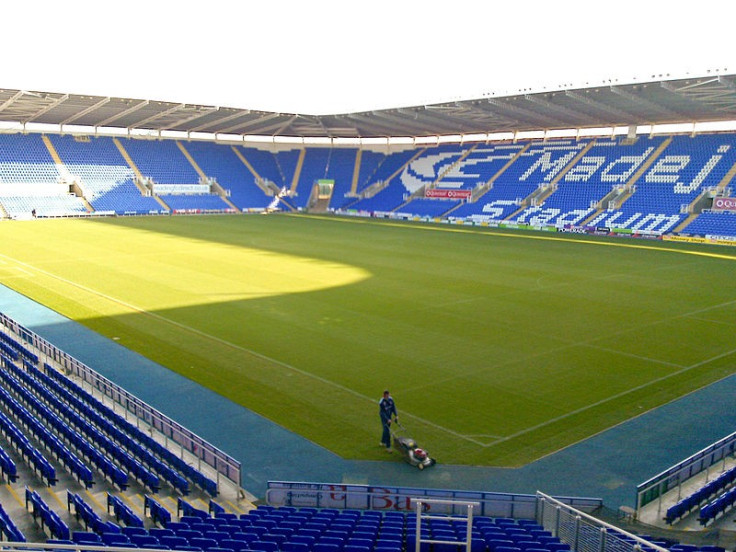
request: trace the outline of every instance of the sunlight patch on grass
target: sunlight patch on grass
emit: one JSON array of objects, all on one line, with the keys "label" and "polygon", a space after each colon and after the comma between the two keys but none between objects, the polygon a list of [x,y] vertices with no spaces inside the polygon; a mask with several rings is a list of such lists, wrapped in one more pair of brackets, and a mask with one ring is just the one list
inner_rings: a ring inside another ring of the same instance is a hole
[{"label": "sunlight patch on grass", "polygon": [[[207,240],[178,237],[137,229],[66,220],[62,221],[37,221],[33,224],[13,225],[13,239],[4,240],[4,246],[0,256],[0,282],[12,278],[13,287],[23,286],[18,280],[28,279],[69,300],[84,303],[96,313],[109,316],[127,313],[132,310],[153,311],[310,292],[353,284],[371,277],[366,270],[345,264]],[[49,232],[53,232],[54,240],[48,240]]]}]

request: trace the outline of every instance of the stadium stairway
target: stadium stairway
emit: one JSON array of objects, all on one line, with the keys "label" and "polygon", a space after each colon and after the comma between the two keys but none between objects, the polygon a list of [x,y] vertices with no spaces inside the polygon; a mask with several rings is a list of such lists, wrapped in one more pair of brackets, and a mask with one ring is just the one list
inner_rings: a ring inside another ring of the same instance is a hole
[{"label": "stadium stairway", "polygon": [[[689,206],[688,208],[691,214],[681,223],[674,229],[675,233],[681,232],[700,215],[700,209],[697,208],[697,204],[702,201],[702,195],[695,198]],[[728,185],[736,176],[736,163],[735,163],[724,176],[716,187],[716,195],[721,194],[726,189]]]},{"label": "stadium stairway", "polygon": [[518,210],[510,215],[509,220],[528,207],[535,205],[543,205],[546,200],[558,190],[558,186],[560,181],[575,165],[595,144],[595,140],[591,140],[558,174],[549,184],[538,188],[522,201],[522,208]]},{"label": "stadium stairway", "polygon": [[357,193],[357,189],[359,182],[360,168],[361,166],[363,150],[359,148],[356,153],[355,162],[355,166],[352,179],[351,181],[350,194],[353,198]]},{"label": "stadium stairway", "polygon": [[136,181],[139,182],[143,180],[143,176],[135,163],[128,153],[125,149],[123,145],[117,138],[113,138],[113,142],[117,148],[120,152],[127,164],[133,171],[136,177]]},{"label": "stadium stairway", "polygon": [[390,175],[385,180],[382,186],[375,191],[374,196],[382,190],[389,186],[393,181],[397,177],[415,160],[426,153],[427,148],[423,148],[417,152]]},{"label": "stadium stairway", "polygon": [[177,146],[187,160],[192,166],[202,180],[206,179],[207,176],[181,142],[177,140],[176,143]]},{"label": "stadium stairway", "polygon": [[295,169],[290,188],[291,195],[293,196],[296,192],[304,162],[306,155],[306,148],[302,148],[299,152],[299,156],[297,162],[296,169]]},{"label": "stadium stairway", "polygon": [[[250,162],[237,147],[231,145],[231,149],[236,156],[240,161],[250,172],[254,177],[255,184],[267,195],[274,195],[278,194],[278,186],[273,183],[267,184],[266,181]],[[280,198],[280,202],[284,204],[290,211],[295,211],[295,208],[287,202]],[[224,196],[223,198],[230,203]]]},{"label": "stadium stairway", "polygon": [[495,182],[502,175],[531,147],[532,143],[530,141],[522,148],[502,167],[486,182],[479,188],[474,189],[472,195],[472,201],[474,202],[480,200],[486,193],[492,189]]},{"label": "stadium stairway", "polygon": [[[620,209],[624,202],[629,199],[634,192],[634,187],[636,183],[646,172],[665,150],[672,141],[672,137],[667,137],[658,147],[641,165],[624,186],[625,192],[619,196],[619,202],[617,206]],[[596,219],[603,211],[607,210],[607,205],[614,191],[607,195],[597,204],[595,212],[580,223],[580,226],[585,226],[591,221]]]},{"label": "stadium stairway", "polygon": [[[522,201],[520,207],[504,219],[512,221],[533,203],[540,205],[551,195],[556,191],[558,183],[595,144],[595,140],[591,140],[578,154],[573,157],[570,161],[550,183],[543,188],[541,185]],[[515,156],[508,164],[508,167],[531,146],[531,142]],[[502,171],[506,169],[505,166]]]},{"label": "stadium stairway", "polygon": [[596,144],[596,140],[590,140],[587,144],[552,180],[548,188],[541,193],[535,198],[538,204],[542,204],[546,199],[556,191],[559,183],[562,179]]},{"label": "stadium stairway", "polygon": [[47,135],[42,135],[42,139],[52,158],[57,165],[58,166],[65,166],[54,146]]},{"label": "stadium stairway", "polygon": [[152,196],[159,204],[163,208],[169,211],[172,211],[171,207],[167,205],[165,201],[162,198],[155,194],[152,194]]},{"label": "stadium stairway", "polygon": [[55,147],[47,135],[42,135],[41,138],[49,153],[57,166],[57,170],[68,179],[74,189],[75,194],[80,198],[87,212],[92,213],[96,210],[83,195],[83,191],[80,187],[74,176],[70,173]]},{"label": "stadium stairway", "polygon": [[442,182],[446,175],[450,173],[468,157],[478,146],[478,144],[475,144],[470,147],[464,150],[461,156],[445,169],[438,177],[429,187],[430,189],[436,187],[441,186]]},{"label": "stadium stairway", "polygon": [[231,149],[247,169],[252,173],[256,180],[256,182],[262,181],[263,179],[253,166],[245,157],[239,149],[234,146],[231,146]]}]

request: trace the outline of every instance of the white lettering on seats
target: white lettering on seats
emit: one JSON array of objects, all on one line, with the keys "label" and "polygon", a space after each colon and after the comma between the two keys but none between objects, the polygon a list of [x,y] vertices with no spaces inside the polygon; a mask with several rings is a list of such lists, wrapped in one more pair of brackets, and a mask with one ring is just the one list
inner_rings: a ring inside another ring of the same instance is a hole
[{"label": "white lettering on seats", "polygon": [[585,156],[567,172],[564,178],[564,181],[569,182],[574,182],[587,181],[592,177],[594,173],[602,167],[606,159],[602,156]]},{"label": "white lettering on seats", "polygon": [[552,151],[545,151],[537,161],[530,166],[527,170],[519,179],[521,182],[527,180],[535,171],[540,170],[543,172],[548,171],[544,177],[544,181],[550,182],[569,162],[575,156],[577,152],[573,151],[566,154],[553,161],[552,160]]},{"label": "white lettering on seats", "polygon": [[[625,183],[634,172],[654,150],[654,147],[650,147],[645,150],[643,154],[639,156],[624,156],[610,163],[603,171],[601,175],[601,182]],[[622,165],[624,164],[630,164],[629,168],[622,173],[614,174],[613,169],[618,165]]]}]

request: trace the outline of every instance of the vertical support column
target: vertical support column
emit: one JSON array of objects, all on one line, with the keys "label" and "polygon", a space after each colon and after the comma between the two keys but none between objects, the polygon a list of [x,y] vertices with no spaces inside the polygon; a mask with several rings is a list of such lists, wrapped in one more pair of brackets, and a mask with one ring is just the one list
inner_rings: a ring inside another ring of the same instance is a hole
[{"label": "vertical support column", "polygon": [[420,552],[421,534],[421,509],[423,505],[421,501],[416,501],[415,505],[416,507],[416,515],[415,538],[416,536],[415,545],[415,552]]},{"label": "vertical support column", "polygon": [[466,543],[466,552],[471,552],[472,531],[473,511],[474,506],[471,502],[467,507],[467,520]]}]

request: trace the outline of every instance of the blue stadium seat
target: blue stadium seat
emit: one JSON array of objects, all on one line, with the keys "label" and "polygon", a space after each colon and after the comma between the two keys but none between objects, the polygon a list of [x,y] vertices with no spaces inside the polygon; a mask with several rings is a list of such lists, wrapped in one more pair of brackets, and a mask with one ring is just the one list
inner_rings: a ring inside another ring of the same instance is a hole
[{"label": "blue stadium seat", "polygon": [[[249,544],[246,540],[228,539],[223,539],[219,544],[224,548],[232,549],[235,552],[239,552],[242,550],[249,550]],[[285,550],[282,543],[281,550]],[[295,550],[293,552],[300,552]]]},{"label": "blue stadium seat", "polygon": [[311,547],[309,543],[295,541],[291,540],[288,540],[281,544],[280,550],[283,552],[309,552]]},{"label": "blue stadium seat", "polygon": [[76,544],[98,544],[102,542],[100,535],[91,532],[81,531],[73,531],[71,536],[71,540]]},{"label": "blue stadium seat", "polygon": [[218,546],[218,542],[214,539],[209,538],[205,537],[193,537],[189,539],[190,545],[199,547],[203,549],[212,548]]},{"label": "blue stadium seat", "polygon": [[179,536],[168,536],[164,535],[164,536],[159,537],[159,542],[163,545],[175,550],[182,546],[188,546],[188,541],[186,538]]},{"label": "blue stadium seat", "polygon": [[249,546],[251,550],[256,550],[262,552],[276,552],[278,549],[278,544],[274,542],[268,541],[262,541],[258,540],[250,543],[249,542]]},{"label": "blue stadium seat", "polygon": [[129,543],[130,541],[129,537],[122,533],[102,533],[101,537],[102,541],[105,545],[112,546],[118,544]]}]

